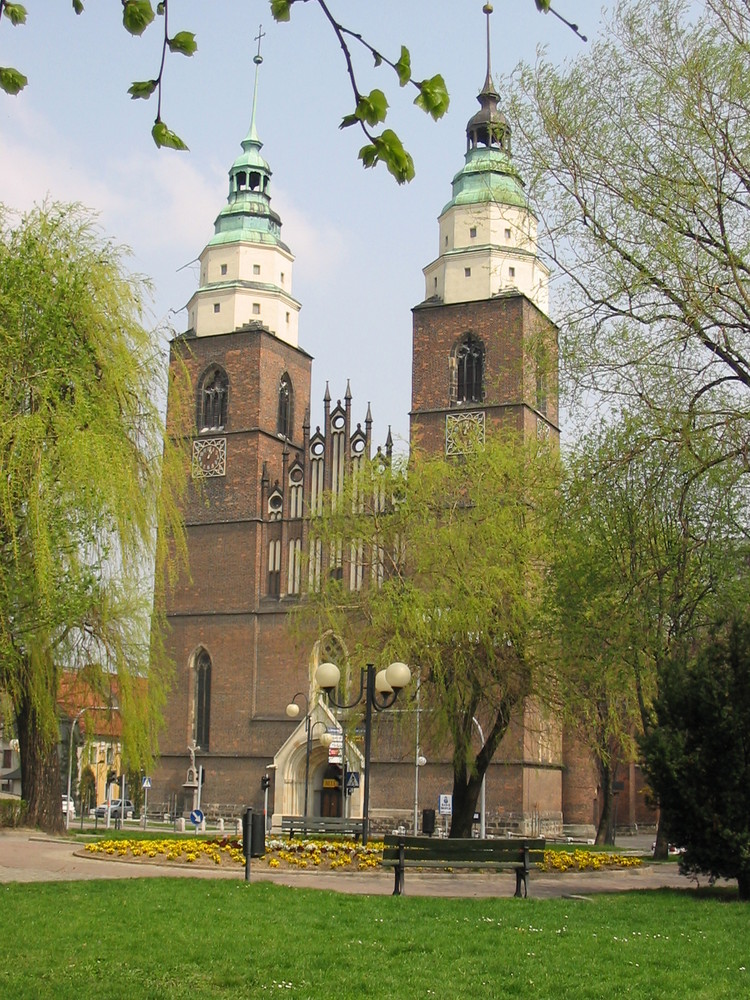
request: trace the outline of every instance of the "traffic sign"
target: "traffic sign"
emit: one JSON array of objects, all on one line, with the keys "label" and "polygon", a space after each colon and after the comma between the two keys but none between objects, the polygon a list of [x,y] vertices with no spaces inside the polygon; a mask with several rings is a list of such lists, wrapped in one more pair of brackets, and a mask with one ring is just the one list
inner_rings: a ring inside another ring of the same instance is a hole
[{"label": "traffic sign", "polygon": [[142,782],[142,789],[151,789],[152,785],[150,777],[143,777]]},{"label": "traffic sign", "polygon": [[202,810],[198,809],[194,809],[190,814],[190,821],[197,826],[201,825],[203,823],[204,817]]},{"label": "traffic sign", "polygon": [[448,794],[439,794],[439,806],[438,811],[440,815],[452,815],[452,795]]},{"label": "traffic sign", "polygon": [[352,790],[360,787],[360,773],[355,771],[350,771],[347,773],[346,786],[347,790]]}]

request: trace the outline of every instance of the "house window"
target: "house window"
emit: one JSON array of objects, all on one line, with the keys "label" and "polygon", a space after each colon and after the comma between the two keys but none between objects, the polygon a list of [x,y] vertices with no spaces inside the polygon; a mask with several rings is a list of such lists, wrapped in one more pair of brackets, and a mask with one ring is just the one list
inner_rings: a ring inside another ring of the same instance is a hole
[{"label": "house window", "polygon": [[477,228],[475,227],[470,227],[470,231],[469,232],[470,238],[476,238],[477,234]]},{"label": "house window", "polygon": [[506,227],[505,232],[505,238],[510,240],[511,236],[511,229]]},{"label": "house window", "polygon": [[223,429],[226,423],[227,413],[228,378],[225,372],[217,366],[212,366],[203,376],[199,393],[198,404],[197,425],[200,431]]},{"label": "house window", "polygon": [[227,275],[227,264],[221,264],[221,274],[222,276]]},{"label": "house window", "polygon": [[470,333],[457,345],[452,359],[453,365],[453,380],[452,393],[453,401],[457,403],[470,403],[481,402],[483,398],[483,384],[484,348],[481,342]]},{"label": "house window", "polygon": [[260,273],[260,265],[254,263],[253,268],[253,274],[255,275],[259,275]]},{"label": "house window", "polygon": [[464,270],[465,276],[468,279],[471,275],[471,268],[467,266]]},{"label": "house window", "polygon": [[288,373],[284,373],[279,384],[277,427],[277,434],[285,439],[291,439],[293,432],[293,390],[291,380]]},{"label": "house window", "polygon": [[285,275],[284,272],[281,272],[280,275],[280,283],[283,284],[284,284],[285,279]]},{"label": "house window", "polygon": [[204,650],[200,650],[195,662],[194,692],[195,698],[194,725],[193,736],[198,747],[205,751],[209,749],[210,710],[211,690],[211,673],[212,667],[210,655]]},{"label": "house window", "polygon": [[220,303],[214,303],[213,308],[214,313],[217,314],[220,312]]},{"label": "house window", "polygon": [[509,277],[514,279],[515,275],[515,267],[509,267]]}]

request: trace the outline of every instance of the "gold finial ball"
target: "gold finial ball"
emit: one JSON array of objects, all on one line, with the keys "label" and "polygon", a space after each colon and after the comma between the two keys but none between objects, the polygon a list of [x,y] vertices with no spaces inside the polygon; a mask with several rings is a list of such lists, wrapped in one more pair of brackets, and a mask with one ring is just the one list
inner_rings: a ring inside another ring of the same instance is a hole
[{"label": "gold finial ball", "polygon": [[488,3],[483,6],[483,11],[484,13],[489,15],[493,12],[493,8],[491,4]]}]

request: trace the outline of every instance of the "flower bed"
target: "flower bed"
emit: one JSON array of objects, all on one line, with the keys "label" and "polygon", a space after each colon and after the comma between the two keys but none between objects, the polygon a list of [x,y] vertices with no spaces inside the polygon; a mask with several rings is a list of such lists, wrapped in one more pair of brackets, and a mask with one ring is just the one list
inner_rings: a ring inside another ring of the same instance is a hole
[{"label": "flower bed", "polygon": [[[348,841],[268,838],[266,842],[266,854],[261,858],[253,859],[252,864],[274,869],[285,868],[319,870],[365,871],[379,868],[384,844],[376,840],[366,846]],[[104,840],[86,846],[86,851],[112,858],[149,861],[222,866],[243,866],[245,862],[240,839],[219,839],[209,840],[171,837],[157,840],[121,839]],[[636,857],[577,849],[572,851],[545,850],[543,862],[537,867],[544,872],[590,871],[639,867],[643,861]]]},{"label": "flower bed", "polygon": [[[384,845],[376,840],[365,846],[353,842],[309,839],[288,840],[270,837],[266,842],[266,852],[263,857],[251,860],[253,865],[260,864],[272,869],[284,868],[362,871],[379,867]],[[193,840],[187,837],[156,840],[122,839],[103,840],[86,846],[86,850],[92,853],[125,860],[137,860],[194,864],[245,865],[241,841],[237,839]]]}]

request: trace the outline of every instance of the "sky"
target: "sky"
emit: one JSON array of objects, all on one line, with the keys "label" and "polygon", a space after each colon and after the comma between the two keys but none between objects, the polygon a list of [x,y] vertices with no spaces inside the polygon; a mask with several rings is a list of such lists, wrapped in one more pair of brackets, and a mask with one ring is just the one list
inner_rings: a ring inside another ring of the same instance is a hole
[{"label": "sky", "polygon": [[[153,325],[166,324],[177,334],[187,327],[186,303],[199,282],[196,259],[213,233],[213,222],[227,197],[227,174],[249,126],[259,25],[263,30],[256,124],[271,171],[272,207],[282,218],[282,238],[295,255],[293,294],[302,304],[299,345],[314,356],[311,425],[320,423],[326,380],[335,403],[351,382],[354,422],[362,421],[371,402],[374,443],[383,443],[390,425],[398,447],[406,448],[411,388],[411,309],[424,298],[423,268],[438,255],[438,214],[449,199],[451,179],[463,164],[466,122],[475,112],[486,69],[486,29],[481,0],[327,0],[334,16],[396,61],[402,43],[410,47],[414,76],[425,79],[442,72],[451,95],[450,111],[438,124],[411,105],[414,93],[398,88],[395,76],[385,65],[375,70],[368,54],[353,48],[363,91],[379,85],[392,103],[386,125],[396,129],[415,160],[416,179],[400,188],[383,166],[364,171],[356,157],[365,137],[356,129],[339,130],[338,123],[353,108],[343,57],[334,34],[314,3],[296,3],[289,24],[274,23],[266,0],[169,0],[170,32],[193,30],[199,47],[194,57],[168,56],[161,118],[189,145],[189,153],[157,149],[150,135],[156,101],[131,101],[126,91],[132,82],[156,77],[161,53],[159,18],[139,39],[129,36],[121,26],[121,5],[113,0],[86,0],[84,15],[76,16],[64,0],[25,0],[29,20],[20,28],[0,20],[0,64],[22,70],[30,83],[16,98],[0,94],[0,202],[21,212],[44,200],[79,201],[97,212],[105,235],[132,248],[131,270],[146,275],[153,284]],[[555,63],[567,62],[588,47],[554,16],[538,14],[532,0],[496,0],[491,18],[493,74],[498,88],[520,60],[534,61],[539,45]],[[592,39],[596,34],[600,14],[591,0],[555,0],[554,7]]]}]

